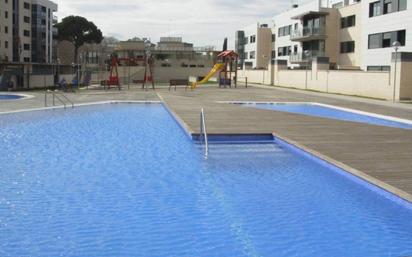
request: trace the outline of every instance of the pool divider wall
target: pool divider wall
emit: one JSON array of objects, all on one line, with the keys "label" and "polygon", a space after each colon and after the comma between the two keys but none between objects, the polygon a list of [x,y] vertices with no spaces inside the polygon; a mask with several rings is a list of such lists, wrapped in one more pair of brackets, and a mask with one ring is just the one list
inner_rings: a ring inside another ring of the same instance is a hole
[{"label": "pool divider wall", "polygon": [[412,196],[405,192],[389,185],[366,174],[362,172],[330,158],[290,140],[284,138],[278,135],[273,134],[274,141],[280,146],[290,151],[305,157],[323,166],[324,166],[354,182],[361,185],[383,197],[412,211]]}]

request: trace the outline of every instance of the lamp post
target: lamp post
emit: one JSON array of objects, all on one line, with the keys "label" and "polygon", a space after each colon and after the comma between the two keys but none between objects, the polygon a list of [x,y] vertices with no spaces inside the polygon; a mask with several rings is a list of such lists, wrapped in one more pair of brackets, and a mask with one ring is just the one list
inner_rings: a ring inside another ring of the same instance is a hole
[{"label": "lamp post", "polygon": [[393,95],[393,102],[397,101],[396,100],[396,90],[397,74],[397,70],[398,52],[399,48],[401,45],[399,41],[395,41],[392,45],[395,51],[395,64],[394,73],[395,71],[394,78]]},{"label": "lamp post", "polygon": [[60,81],[60,58],[57,58],[57,80],[59,84]]},{"label": "lamp post", "polygon": [[308,83],[308,72],[309,60],[309,56],[310,52],[309,50],[305,50],[304,53],[306,60],[305,75],[305,90],[307,90],[308,86],[307,87]]},{"label": "lamp post", "polygon": [[[264,66],[263,75],[263,79],[262,83],[263,85],[265,84],[265,80],[266,70],[267,68],[268,70],[268,66],[266,66],[266,68]],[[262,56],[263,61],[264,59],[265,65],[267,65],[267,61],[266,61],[268,57],[269,56],[263,55]]]}]

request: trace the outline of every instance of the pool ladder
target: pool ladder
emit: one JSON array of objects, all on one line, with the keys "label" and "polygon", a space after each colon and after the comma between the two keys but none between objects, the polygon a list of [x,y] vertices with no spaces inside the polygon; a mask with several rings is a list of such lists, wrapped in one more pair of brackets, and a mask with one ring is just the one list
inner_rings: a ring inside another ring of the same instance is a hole
[{"label": "pool ladder", "polygon": [[202,107],[200,114],[200,131],[199,140],[200,142],[204,142],[205,148],[205,158],[208,158],[209,151],[208,142],[208,138],[206,129],[206,125],[205,118],[204,110]]},{"label": "pool ladder", "polygon": [[48,107],[48,95],[51,95],[52,97],[52,106],[56,106],[56,99],[63,105],[66,110],[67,106],[67,105],[71,105],[72,108],[74,108],[74,103],[64,94],[58,91],[45,90],[45,94],[44,103],[45,107]]}]

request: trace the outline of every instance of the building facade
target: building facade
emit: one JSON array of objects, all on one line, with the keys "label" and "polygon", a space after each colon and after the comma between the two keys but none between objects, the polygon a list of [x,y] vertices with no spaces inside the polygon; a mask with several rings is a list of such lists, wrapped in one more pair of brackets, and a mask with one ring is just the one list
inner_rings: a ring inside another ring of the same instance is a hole
[{"label": "building facade", "polygon": [[53,28],[53,24],[57,21],[52,14],[57,11],[57,4],[47,0],[1,0],[0,5],[0,61],[18,63],[51,63],[53,59],[53,35],[58,32]]},{"label": "building facade", "polygon": [[391,54],[394,50],[392,46],[396,40],[400,43],[399,51],[412,51],[412,4],[405,0],[334,0],[330,1],[322,0],[317,0],[301,6],[296,5],[274,17],[274,36],[277,40],[272,48],[274,59],[286,60],[290,68],[306,67],[311,59],[318,57],[328,57],[332,69],[388,70],[391,62]]},{"label": "building facade", "polygon": [[13,34],[12,30],[13,26],[13,5],[12,0],[4,1],[0,1],[0,62],[7,62],[12,60],[13,56]]},{"label": "building facade", "polygon": [[242,30],[236,32],[235,49],[239,54],[240,59],[239,62],[242,68],[249,69],[266,69],[271,58],[272,38],[272,31],[267,24],[256,23],[242,29]]}]

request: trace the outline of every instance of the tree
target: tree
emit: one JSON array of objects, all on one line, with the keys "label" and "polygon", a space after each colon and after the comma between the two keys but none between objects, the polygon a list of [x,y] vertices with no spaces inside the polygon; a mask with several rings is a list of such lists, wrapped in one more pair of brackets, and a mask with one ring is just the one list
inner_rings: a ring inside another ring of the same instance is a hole
[{"label": "tree", "polygon": [[58,40],[61,41],[67,40],[73,44],[75,49],[74,52],[74,60],[77,60],[79,48],[87,43],[93,44],[91,43],[99,44],[103,40],[103,36],[101,31],[94,23],[89,21],[85,18],[80,16],[69,16],[64,18],[61,22],[55,25],[58,30]]}]

